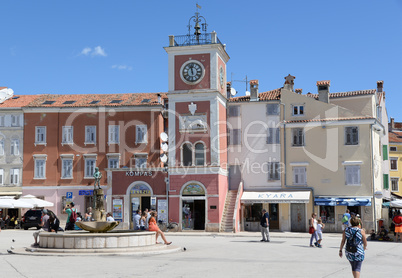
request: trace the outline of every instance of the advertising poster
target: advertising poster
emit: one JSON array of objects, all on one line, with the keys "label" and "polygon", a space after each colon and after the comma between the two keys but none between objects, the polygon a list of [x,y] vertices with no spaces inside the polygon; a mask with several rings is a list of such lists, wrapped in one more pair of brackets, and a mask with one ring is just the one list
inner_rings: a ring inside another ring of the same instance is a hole
[{"label": "advertising poster", "polygon": [[157,218],[158,221],[161,220],[165,223],[169,222],[168,221],[167,208],[167,200],[158,200],[158,214]]},{"label": "advertising poster", "polygon": [[123,200],[121,199],[113,199],[113,217],[115,220],[116,221],[123,221]]}]

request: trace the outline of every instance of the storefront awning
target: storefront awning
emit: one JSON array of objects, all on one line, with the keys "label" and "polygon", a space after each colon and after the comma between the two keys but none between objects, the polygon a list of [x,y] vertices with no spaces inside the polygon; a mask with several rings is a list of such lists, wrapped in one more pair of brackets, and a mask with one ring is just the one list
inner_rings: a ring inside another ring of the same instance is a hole
[{"label": "storefront awning", "polygon": [[280,191],[278,192],[243,192],[241,199],[241,203],[308,203],[310,198],[310,191]]},{"label": "storefront awning", "polygon": [[320,206],[371,206],[371,199],[367,198],[322,198],[316,197],[314,200],[315,205]]}]

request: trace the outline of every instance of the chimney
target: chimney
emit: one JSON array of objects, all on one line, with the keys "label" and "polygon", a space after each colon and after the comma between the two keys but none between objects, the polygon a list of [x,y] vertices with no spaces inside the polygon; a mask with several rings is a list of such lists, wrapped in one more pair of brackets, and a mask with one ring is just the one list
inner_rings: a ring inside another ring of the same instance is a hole
[{"label": "chimney", "polygon": [[389,119],[391,120],[391,129],[395,129],[395,127],[394,118]]},{"label": "chimney", "polygon": [[299,94],[302,94],[302,89],[300,88],[296,89],[295,88],[295,92]]},{"label": "chimney", "polygon": [[257,101],[259,100],[258,95],[258,80],[250,80],[250,101]]},{"label": "chimney", "polygon": [[325,80],[323,81],[317,81],[316,85],[317,85],[319,97],[318,96],[318,100],[327,103],[329,103],[329,94],[330,80]]},{"label": "chimney", "polygon": [[377,93],[382,93],[383,91],[383,85],[384,81],[380,80],[381,81],[377,81]]},{"label": "chimney", "polygon": [[287,76],[283,78],[286,80],[284,84],[284,89],[286,89],[290,91],[293,91],[294,89],[294,81],[295,77],[290,75],[290,74]]}]

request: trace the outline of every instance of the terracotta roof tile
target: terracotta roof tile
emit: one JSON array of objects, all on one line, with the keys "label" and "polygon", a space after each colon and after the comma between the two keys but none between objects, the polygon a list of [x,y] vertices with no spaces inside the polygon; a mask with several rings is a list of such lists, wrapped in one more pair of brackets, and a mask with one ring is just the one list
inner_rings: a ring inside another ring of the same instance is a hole
[{"label": "terracotta roof tile", "polygon": [[[277,89],[269,91],[260,93],[259,94],[259,100],[262,101],[276,100],[280,100],[281,90],[282,89]],[[250,100],[250,96],[241,96],[239,97],[234,97],[229,99],[229,102],[249,102]]]},{"label": "terracotta roof tile", "polygon": [[330,80],[325,80],[321,81],[317,81],[316,84],[317,86],[330,85]]},{"label": "terracotta roof tile", "polygon": [[[362,95],[366,95],[375,94],[376,92],[375,88],[370,90],[363,90],[346,92],[332,93],[329,94],[329,98],[338,98],[354,96]],[[313,98],[318,99],[318,94],[315,94],[309,93],[305,95]]]},{"label": "terracotta roof tile", "polygon": [[[160,94],[162,99],[167,98],[166,93],[127,93],[125,94],[96,94],[74,95],[37,95],[36,99],[27,105],[29,107],[87,107],[110,106],[114,107],[125,106],[147,106],[160,105],[158,102],[158,94]],[[47,100],[49,104],[45,104]],[[54,101],[54,103],[50,103],[50,101]]]},{"label": "terracotta roof tile", "polygon": [[394,131],[389,131],[389,142],[392,143],[402,143],[402,132]]},{"label": "terracotta roof tile", "polygon": [[36,95],[12,95],[14,96],[6,100],[2,103],[0,105],[0,109],[3,108],[19,108],[23,107],[27,105],[31,102],[35,100],[38,96]]},{"label": "terracotta roof tile", "polygon": [[321,122],[338,121],[355,120],[372,119],[376,119],[372,117],[347,117],[345,118],[331,118],[315,119],[297,120],[287,121],[283,121],[283,123],[299,123],[316,122]]}]

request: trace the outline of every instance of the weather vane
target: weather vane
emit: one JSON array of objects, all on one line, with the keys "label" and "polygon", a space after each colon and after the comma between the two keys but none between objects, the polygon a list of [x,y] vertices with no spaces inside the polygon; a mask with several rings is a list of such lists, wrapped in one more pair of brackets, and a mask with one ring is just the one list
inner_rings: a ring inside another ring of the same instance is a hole
[{"label": "weather vane", "polygon": [[[201,33],[200,29],[202,28],[202,31],[206,33],[207,31],[207,24],[205,18],[202,16],[200,16],[198,10],[202,8],[201,7],[197,2],[196,7],[196,11],[195,16],[193,16],[189,19],[188,30],[188,35],[191,36],[191,31],[192,27],[193,27],[191,23],[192,21],[195,23],[194,28],[195,32],[194,33],[197,37],[198,38],[201,34]],[[201,24],[202,27],[201,28],[200,26],[200,22]]]}]

